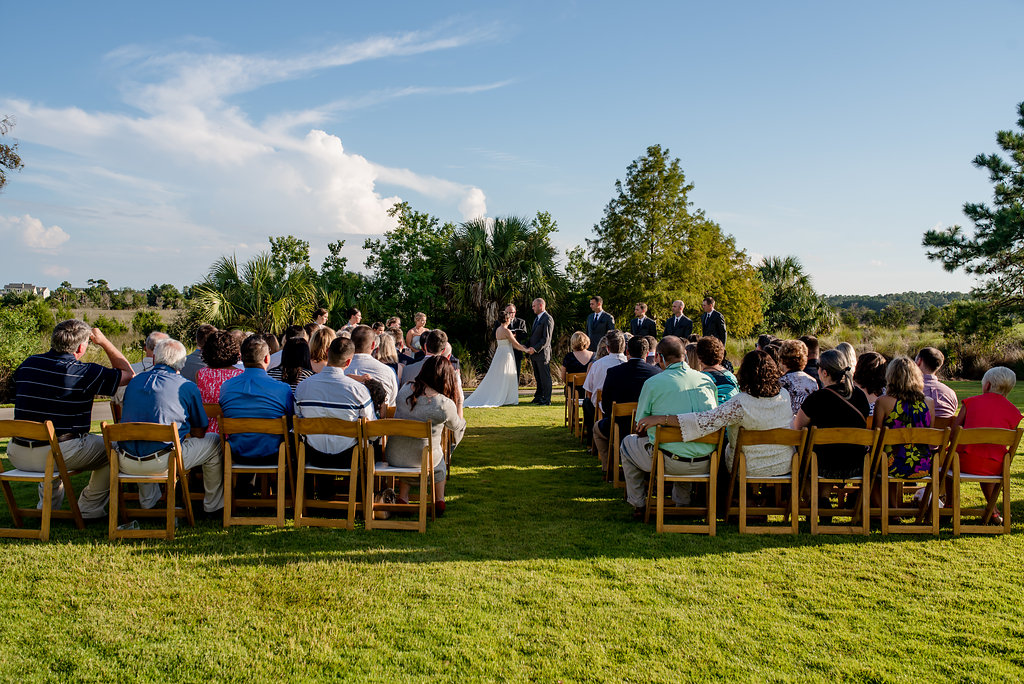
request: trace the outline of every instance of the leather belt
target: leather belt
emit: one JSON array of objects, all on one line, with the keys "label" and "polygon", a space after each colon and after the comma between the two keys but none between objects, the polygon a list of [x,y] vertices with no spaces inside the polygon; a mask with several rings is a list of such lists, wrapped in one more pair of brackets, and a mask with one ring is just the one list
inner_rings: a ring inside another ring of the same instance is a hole
[{"label": "leather belt", "polygon": [[137,456],[129,453],[118,447],[115,448],[119,455],[140,462],[144,462],[157,459],[162,456],[170,454],[173,449],[168,446],[156,452],[142,456]]},{"label": "leather belt", "polygon": [[[36,448],[44,446],[49,446],[49,441],[45,440],[40,440],[28,439],[17,437],[12,437],[10,441],[17,445],[29,448]],[[57,436],[57,441],[63,443],[81,437],[87,433],[64,433]]]},{"label": "leather belt", "polygon": [[710,454],[701,457],[691,458],[678,455],[661,448],[658,448],[664,456],[676,461],[695,463],[699,462],[708,461],[712,458]]}]

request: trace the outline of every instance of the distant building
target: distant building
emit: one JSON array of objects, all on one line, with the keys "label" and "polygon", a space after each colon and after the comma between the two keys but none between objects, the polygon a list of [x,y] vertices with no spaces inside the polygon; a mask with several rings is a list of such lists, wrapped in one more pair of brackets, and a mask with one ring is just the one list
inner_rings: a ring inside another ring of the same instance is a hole
[{"label": "distant building", "polygon": [[0,290],[0,294],[15,293],[27,293],[39,296],[45,299],[50,296],[50,292],[49,288],[36,286],[28,283],[9,283]]}]

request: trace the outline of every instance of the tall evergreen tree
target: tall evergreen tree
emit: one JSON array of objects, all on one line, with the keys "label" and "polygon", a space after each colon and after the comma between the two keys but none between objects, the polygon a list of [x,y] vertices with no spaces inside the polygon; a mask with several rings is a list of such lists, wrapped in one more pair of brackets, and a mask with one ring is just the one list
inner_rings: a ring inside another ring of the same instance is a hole
[{"label": "tall evergreen tree", "polygon": [[687,194],[695,187],[687,181],[678,158],[672,158],[668,149],[655,144],[628,167],[625,180],[615,182],[615,195],[605,208],[604,218],[594,227],[595,238],[587,240],[593,271],[590,285],[593,293],[604,296],[605,307],[618,317],[630,317],[636,302],[646,301],[655,315],[667,316],[672,301],[679,298],[693,311],[706,294],[713,295],[717,307],[726,313],[731,331],[739,335],[749,334],[762,320],[761,285],[745,252],[737,249],[733,237],[724,235],[719,225],[705,216],[702,210],[693,208]]}]

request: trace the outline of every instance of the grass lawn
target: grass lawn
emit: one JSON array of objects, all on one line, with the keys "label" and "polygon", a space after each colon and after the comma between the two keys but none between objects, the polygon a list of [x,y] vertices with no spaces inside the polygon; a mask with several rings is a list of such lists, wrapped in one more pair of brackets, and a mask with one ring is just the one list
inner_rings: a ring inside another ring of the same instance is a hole
[{"label": "grass lawn", "polygon": [[[0,681],[82,680],[283,681],[322,679],[360,680],[540,681],[855,681],[1018,680],[1024,678],[1024,540],[1019,521],[1010,537],[888,537],[739,536],[734,525],[721,525],[718,537],[655,534],[652,527],[630,522],[621,494],[601,481],[596,463],[562,427],[562,407],[523,406],[467,411],[468,435],[455,453],[447,513],[422,535],[392,531],[244,528],[225,531],[212,522],[181,530],[175,542],[109,543],[103,526],[80,533],[64,522],[55,523],[50,544],[0,540]],[[1021,468],[1015,468],[1013,497],[1022,499]],[[1014,521],[1024,520],[1024,509],[1014,505]]]}]

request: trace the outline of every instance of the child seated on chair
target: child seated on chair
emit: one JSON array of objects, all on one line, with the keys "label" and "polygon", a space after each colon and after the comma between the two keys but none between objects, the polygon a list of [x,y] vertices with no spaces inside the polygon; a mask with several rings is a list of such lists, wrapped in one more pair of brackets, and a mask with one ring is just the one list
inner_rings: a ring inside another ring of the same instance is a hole
[{"label": "child seated on chair", "polygon": [[[1022,413],[1006,398],[1016,384],[1016,375],[1011,369],[1004,367],[993,367],[985,373],[982,380],[982,394],[964,400],[954,422],[954,426],[965,428],[986,428],[1017,429],[1022,419]],[[996,476],[1001,475],[1005,450],[998,445],[975,444],[959,446],[957,450],[962,474]],[[979,483],[988,503],[996,493],[997,484],[993,483]],[[1001,515],[996,511],[991,518],[994,524],[1002,524]],[[951,494],[952,482],[947,478],[947,499]]]}]

